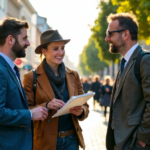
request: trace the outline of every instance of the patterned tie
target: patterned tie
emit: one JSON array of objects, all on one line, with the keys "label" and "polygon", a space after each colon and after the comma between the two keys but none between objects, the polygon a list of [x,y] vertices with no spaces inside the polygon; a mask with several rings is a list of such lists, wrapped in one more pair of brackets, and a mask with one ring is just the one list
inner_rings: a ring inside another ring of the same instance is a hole
[{"label": "patterned tie", "polygon": [[121,67],[120,78],[122,74],[123,73],[124,67],[126,60],[123,58],[122,57],[121,63]]},{"label": "patterned tie", "polygon": [[20,78],[20,75],[18,67],[15,65],[14,69],[16,72],[16,74],[18,78],[20,85],[24,98],[25,98],[25,93],[23,88],[22,85]]}]

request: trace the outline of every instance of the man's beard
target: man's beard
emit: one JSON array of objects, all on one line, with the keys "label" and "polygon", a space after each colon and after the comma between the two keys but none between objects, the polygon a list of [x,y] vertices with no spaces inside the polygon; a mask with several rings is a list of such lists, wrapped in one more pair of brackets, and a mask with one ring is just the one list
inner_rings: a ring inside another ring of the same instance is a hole
[{"label": "man's beard", "polygon": [[23,49],[27,48],[27,45],[26,45],[22,47],[19,43],[17,39],[16,40],[16,41],[12,48],[12,50],[15,54],[17,58],[25,57],[26,55],[25,50]]},{"label": "man's beard", "polygon": [[122,45],[118,46],[113,45],[113,46],[109,48],[109,51],[114,54],[119,53],[123,50],[122,49],[125,45],[125,43],[121,43],[121,44]]}]

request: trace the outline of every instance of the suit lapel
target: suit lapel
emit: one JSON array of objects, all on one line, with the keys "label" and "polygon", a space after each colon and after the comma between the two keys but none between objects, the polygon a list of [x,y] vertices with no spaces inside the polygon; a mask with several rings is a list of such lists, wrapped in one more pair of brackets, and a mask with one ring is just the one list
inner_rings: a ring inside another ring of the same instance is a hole
[{"label": "suit lapel", "polygon": [[26,105],[28,108],[28,104],[27,101],[22,92],[23,92],[17,79],[15,74],[12,69],[2,56],[0,56],[0,60],[3,65],[7,67],[8,72],[16,84],[19,90]]},{"label": "suit lapel", "polygon": [[142,49],[140,46],[138,46],[133,53],[130,58],[124,70],[120,79],[120,83],[118,89],[117,95],[116,96],[116,100],[121,90],[124,83],[126,77],[130,69],[134,63],[135,59],[139,53]]},{"label": "suit lapel", "polygon": [[120,70],[120,68],[117,74],[117,75],[113,88],[112,93],[111,102],[110,107],[113,102],[113,99],[115,94],[117,81],[119,76]]},{"label": "suit lapel", "polygon": [[7,69],[10,75],[15,82],[24,100],[27,106],[28,106],[26,98],[24,96],[23,92],[19,83],[14,73],[11,68],[9,68]]},{"label": "suit lapel", "polygon": [[46,94],[49,98],[51,101],[54,97],[55,99],[55,96],[52,88],[46,74],[42,65],[42,62],[37,69],[36,73],[40,76],[37,77],[37,81],[45,92]]},{"label": "suit lapel", "polygon": [[73,97],[75,93],[75,78],[73,74],[72,75],[71,71],[66,68],[66,78],[67,86],[69,95],[69,99],[72,95]]}]

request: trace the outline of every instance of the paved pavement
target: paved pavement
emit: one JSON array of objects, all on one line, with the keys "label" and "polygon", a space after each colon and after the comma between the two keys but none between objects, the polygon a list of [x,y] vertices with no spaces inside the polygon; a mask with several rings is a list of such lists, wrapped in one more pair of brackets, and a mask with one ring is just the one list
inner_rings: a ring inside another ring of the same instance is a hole
[{"label": "paved pavement", "polygon": [[[105,140],[107,127],[108,122],[106,122],[104,117],[103,116],[103,111],[102,111],[99,106],[99,109],[95,111],[93,109],[93,99],[90,99],[88,102],[88,103],[90,106],[90,112],[89,117],[85,120],[80,122],[81,127],[83,130],[83,134],[86,147],[85,150],[106,150],[105,144]],[[107,121],[108,119],[108,114],[107,116]],[[82,150],[81,147],[80,150]]]}]

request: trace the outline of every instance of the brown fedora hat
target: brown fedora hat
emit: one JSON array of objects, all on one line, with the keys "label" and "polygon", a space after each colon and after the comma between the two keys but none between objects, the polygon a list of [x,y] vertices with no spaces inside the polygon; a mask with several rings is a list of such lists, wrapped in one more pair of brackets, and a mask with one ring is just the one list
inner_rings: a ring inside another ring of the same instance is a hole
[{"label": "brown fedora hat", "polygon": [[41,44],[35,49],[35,53],[40,54],[41,52],[41,47],[42,49],[44,45],[52,42],[63,41],[65,44],[69,42],[71,40],[69,39],[63,39],[62,37],[57,30],[48,30],[44,32],[43,32],[40,37],[40,42]]}]

